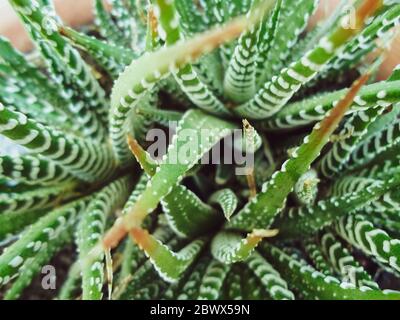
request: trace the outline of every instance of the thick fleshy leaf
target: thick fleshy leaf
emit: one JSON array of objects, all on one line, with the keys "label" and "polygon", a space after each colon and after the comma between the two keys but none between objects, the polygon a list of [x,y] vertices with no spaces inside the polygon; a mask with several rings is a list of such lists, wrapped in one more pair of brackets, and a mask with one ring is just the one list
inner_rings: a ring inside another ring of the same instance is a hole
[{"label": "thick fleshy leaf", "polygon": [[[162,206],[168,222],[170,226],[178,236],[192,238],[200,235],[211,229],[215,228],[218,224],[222,222],[218,217],[216,210],[204,202],[194,193],[186,187],[182,185],[177,185],[172,188],[169,194],[164,197],[161,201]],[[128,136],[128,142],[131,150],[140,164],[145,173],[151,177],[157,172],[157,165],[147,152],[141,148],[137,141]]]},{"label": "thick fleshy leaf", "polygon": [[204,54],[208,53],[222,43],[238,36],[241,32],[247,28],[252,19],[241,19],[232,22],[223,28],[219,28],[196,37],[183,43],[179,42],[173,46],[165,48],[155,52],[147,54],[132,62],[119,77],[114,86],[111,98],[111,103],[112,107],[110,124],[111,138],[115,152],[122,163],[130,159],[129,149],[127,151],[125,136],[126,135],[124,125],[129,111],[133,109],[144,95],[154,87],[155,83],[168,76],[171,71],[184,67]]},{"label": "thick fleshy leaf", "polygon": [[47,248],[38,252],[30,261],[29,263],[25,263],[20,269],[18,278],[14,282],[9,290],[5,293],[4,300],[15,300],[19,298],[22,294],[24,289],[28,287],[31,283],[34,277],[38,274],[45,269],[43,269],[54,255],[59,251],[66,245],[70,243],[72,239],[72,234],[71,227],[62,233],[53,241],[49,242]]},{"label": "thick fleshy leaf", "polygon": [[[321,120],[325,116],[327,112],[331,111],[337,103],[346,93],[346,89],[323,94],[307,99],[287,105],[283,110],[278,113],[272,118],[265,121],[262,125],[265,129],[288,129],[305,126]],[[400,91],[399,89],[400,81],[387,82],[386,80],[368,85],[361,89],[359,93],[354,100],[351,107],[346,114],[351,114],[358,111],[364,111],[369,108],[376,106],[387,108],[393,103],[397,103],[400,99]],[[381,98],[382,91],[386,92],[385,99]]]},{"label": "thick fleshy leaf", "polygon": [[73,29],[67,27],[61,26],[58,31],[70,40],[72,44],[84,50],[90,54],[100,66],[110,73],[113,78],[117,78],[124,68],[131,63],[131,61],[138,57],[133,52],[122,47],[115,46],[94,38],[78,32]]},{"label": "thick fleshy leaf", "polygon": [[[262,85],[262,87],[257,93],[253,99],[235,108],[235,112],[240,116],[255,119],[264,119],[271,117],[282,109],[282,108],[293,96],[301,87],[315,77],[318,73],[339,51],[347,41],[360,31],[369,17],[382,7],[383,1],[367,0],[360,3],[356,10],[355,16],[357,21],[356,22],[355,28],[347,28],[339,23],[326,37],[322,38],[316,47],[311,50],[303,57],[299,60],[292,63],[289,67],[285,68],[276,76]],[[314,0],[309,1],[314,3]]]},{"label": "thick fleshy leaf", "polygon": [[398,272],[400,271],[400,240],[392,238],[385,231],[375,227],[375,226],[362,215],[358,215],[352,216],[345,217],[339,220],[336,226],[336,229],[340,236],[341,236],[352,244],[366,253],[375,257],[380,262],[386,264],[391,268]]},{"label": "thick fleshy leaf", "polygon": [[[50,51],[50,55],[56,56],[57,62],[61,64],[63,83],[65,87],[73,86],[74,90],[71,91],[81,103],[80,108],[80,117],[77,121],[82,121],[83,129],[91,133],[91,137],[102,140],[105,138],[105,127],[107,120],[107,107],[104,90],[100,86],[98,82],[94,77],[85,61],[81,57],[78,52],[58,32],[57,24],[58,20],[52,7],[35,1],[23,0],[12,0],[10,2],[26,24],[36,35],[39,41],[46,43],[46,50]],[[48,45],[49,42],[54,45]]]},{"label": "thick fleshy leaf", "polygon": [[160,276],[167,282],[174,282],[178,281],[183,272],[189,267],[201,250],[205,243],[204,239],[199,239],[194,241],[178,252],[180,253],[175,253],[146,231],[141,229],[133,229],[131,232],[132,237],[137,244],[144,250]]},{"label": "thick fleshy leaf", "polygon": [[285,280],[281,278],[280,274],[257,252],[254,252],[246,262],[251,270],[255,273],[270,295],[274,300],[294,300],[295,296],[288,288],[288,286]]},{"label": "thick fleshy leaf", "polygon": [[304,248],[308,256],[309,256],[317,270],[321,272],[327,276],[331,276],[334,274],[333,273],[330,266],[328,262],[324,256],[318,245],[313,242],[315,241],[308,239],[304,244]]},{"label": "thick fleshy leaf", "polygon": [[263,239],[263,238],[276,236],[277,232],[276,230],[266,231],[268,230],[255,230],[244,239],[238,234],[223,231],[217,234],[212,241],[211,246],[211,251],[214,258],[222,263],[227,264],[231,264],[237,262],[244,261],[251,255],[255,248]]},{"label": "thick fleshy leaf", "polygon": [[[256,65],[257,49],[256,45],[259,39],[260,25],[253,25],[248,32],[242,34],[234,51],[225,74],[224,81],[224,92],[226,96],[236,103],[246,102],[253,97],[256,91]],[[252,10],[257,10],[260,2],[259,0],[253,0],[252,7],[248,13],[249,17],[253,13]],[[269,10],[273,8],[275,0],[268,0]],[[263,21],[269,12],[265,11],[264,16],[261,21]]]},{"label": "thick fleshy leaf", "polygon": [[302,237],[306,235],[310,235],[323,228],[330,225],[339,218],[364,208],[373,200],[377,199],[389,191],[398,187],[400,183],[400,176],[398,171],[396,175],[385,180],[377,180],[370,184],[360,191],[352,193],[348,193],[344,196],[332,197],[324,200],[320,200],[317,204],[313,206],[293,208],[284,213],[276,222],[274,226],[280,230],[279,237],[291,238],[299,236]]},{"label": "thick fleshy leaf", "polygon": [[209,200],[209,203],[214,203],[219,205],[223,211],[225,218],[229,221],[236,209],[238,204],[238,200],[237,197],[233,191],[229,189],[223,189],[218,191],[212,195],[211,196]]},{"label": "thick fleshy leaf", "polygon": [[299,291],[306,299],[337,299],[341,300],[345,299],[366,300],[398,300],[400,297],[400,292],[395,292],[390,290],[384,291],[369,289],[357,289],[354,284],[347,282],[343,282],[331,276],[326,276],[322,273],[317,271],[305,262],[296,260],[277,248],[268,245],[263,248],[263,252],[268,259],[272,264],[276,268],[280,271],[282,277],[287,280],[290,287]]},{"label": "thick fleshy leaf", "polygon": [[167,152],[152,178],[149,182],[145,190],[129,213],[110,230],[105,239],[105,244],[112,246],[117,244],[126,233],[134,228],[139,228],[143,220],[150,212],[154,210],[161,200],[172,191],[173,187],[183,179],[185,173],[197,163],[205,153],[207,153],[218,141],[230,133],[236,126],[230,123],[205,114],[202,111],[192,110],[187,112],[178,124],[177,132]]},{"label": "thick fleshy leaf", "polygon": [[201,282],[199,290],[199,294],[197,298],[199,300],[217,300],[221,296],[224,282],[229,271],[231,267],[216,260],[212,260],[208,266],[205,272]]},{"label": "thick fleshy leaf", "polygon": [[0,286],[6,285],[22,271],[23,266],[27,264],[33,258],[39,253],[42,252],[48,248],[50,242],[57,238],[72,225],[76,222],[77,215],[85,209],[88,199],[80,200],[61,208],[53,211],[40,219],[35,223],[20,237],[18,241],[12,244],[0,257]]},{"label": "thick fleshy leaf", "polygon": [[322,122],[316,125],[310,135],[305,138],[303,144],[293,151],[292,157],[283,164],[281,170],[275,173],[269,181],[265,182],[260,193],[249,202],[245,206],[232,220],[228,225],[229,228],[238,228],[250,231],[256,228],[268,228],[271,224],[276,216],[284,207],[288,195],[293,189],[300,177],[308,171],[312,163],[319,155],[322,149],[328,141],[330,136],[334,131],[351,105],[356,95],[369,78],[369,74],[365,74],[358,80],[353,85],[346,95],[325,118]]},{"label": "thick fleshy leaf", "polygon": [[106,225],[107,217],[110,215],[127,200],[130,189],[129,177],[125,177],[110,184],[96,195],[90,202],[85,212],[81,215],[80,222],[77,228],[77,241],[81,264],[82,282],[82,299],[87,300],[98,300],[102,298],[102,289],[104,281],[104,254],[102,254],[94,261],[89,264],[85,264],[85,257],[103,236]]},{"label": "thick fleshy leaf", "polygon": [[334,270],[342,276],[342,280],[353,283],[358,287],[369,287],[373,289],[379,289],[379,286],[374,282],[372,278],[365,270],[362,266],[341,243],[331,232],[327,232],[320,238],[321,248],[325,255],[329,260]]}]

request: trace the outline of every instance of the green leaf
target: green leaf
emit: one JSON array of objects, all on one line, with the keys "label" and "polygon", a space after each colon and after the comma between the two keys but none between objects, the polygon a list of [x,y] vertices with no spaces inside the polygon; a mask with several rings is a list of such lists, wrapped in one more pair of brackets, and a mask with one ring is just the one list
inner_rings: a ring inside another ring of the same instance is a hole
[{"label": "green leaf", "polygon": [[[360,111],[353,115],[349,121],[347,121],[343,128],[338,134],[338,141],[334,142],[331,149],[323,157],[320,162],[320,169],[323,175],[331,178],[345,169],[351,157],[353,151],[357,148],[357,144],[362,143],[366,134],[368,133],[368,128],[385,110],[378,105],[364,111]],[[370,70],[376,69],[381,62],[379,58],[372,66]],[[382,99],[386,93],[382,90],[377,96]]]},{"label": "green leaf", "polygon": [[167,154],[159,165],[155,174],[147,185],[146,189],[139,198],[135,205],[127,215],[117,224],[111,229],[105,243],[117,243],[130,229],[139,227],[146,216],[155,209],[161,200],[170,193],[175,185],[181,182],[185,173],[193,167],[201,158],[208,151],[221,139],[232,131],[235,126],[227,122],[213,117],[196,110],[191,110],[186,113],[178,124],[177,133],[174,137]]},{"label": "green leaf", "polygon": [[[282,110],[269,119],[262,123],[263,128],[270,130],[283,129],[288,129],[305,126],[311,124],[324,118],[327,112],[331,111],[334,107],[343,97],[346,93],[348,89],[344,89],[335,92],[318,95],[311,98],[289,104]],[[400,99],[399,81],[387,82],[389,81],[383,81],[367,85],[360,90],[347,114],[352,114],[358,111],[364,111],[370,108],[378,105],[383,108],[387,108],[393,103],[397,103]],[[383,91],[387,94],[384,99],[378,98]]]},{"label": "green leaf", "polygon": [[256,230],[252,233],[247,235],[248,236],[244,239],[238,234],[230,232],[222,231],[217,234],[212,241],[211,246],[211,251],[214,258],[222,263],[226,264],[230,264],[246,260],[252,253],[257,245],[261,242],[263,238],[268,237],[274,236],[278,233],[276,231]]},{"label": "green leaf", "polygon": [[225,295],[226,295],[228,300],[236,300],[238,301],[243,300],[243,294],[241,284],[242,270],[238,267],[233,267],[231,271],[229,273],[226,280],[226,291]]},{"label": "green leaf", "polygon": [[355,97],[360,89],[367,80],[370,75],[366,74],[356,81],[346,95],[326,117],[322,122],[316,125],[310,135],[305,138],[303,144],[294,151],[290,159],[283,163],[281,170],[275,173],[269,181],[265,182],[260,193],[249,202],[245,206],[231,221],[228,225],[229,228],[246,230],[249,231],[256,228],[268,228],[272,223],[278,213],[284,208],[287,197],[301,176],[309,170],[312,163],[319,155],[322,149],[328,141],[330,136],[334,131],[351,105]]},{"label": "green leaf", "polygon": [[277,3],[274,14],[271,18],[270,25],[268,25],[271,29],[266,32],[264,40],[260,49],[265,49],[259,53],[260,57],[258,64],[260,71],[257,78],[257,88],[261,87],[282,69],[288,63],[288,59],[293,49],[298,41],[300,35],[306,27],[309,19],[317,7],[319,1],[311,0],[307,0],[299,2],[291,0],[282,0]]},{"label": "green leaf", "polygon": [[208,266],[205,272],[200,285],[199,294],[197,298],[199,300],[218,300],[222,292],[223,285],[226,277],[231,267],[216,260],[212,260]]},{"label": "green leaf", "polygon": [[318,271],[322,272],[322,273],[327,276],[331,276],[334,274],[333,273],[328,261],[327,261],[318,245],[312,240],[310,239],[306,241],[305,240],[304,247],[305,251]]},{"label": "green leaf", "polygon": [[27,155],[15,157],[5,156],[0,156],[0,176],[20,181],[28,184],[37,185],[37,184],[44,185],[53,185],[58,183],[71,182],[76,180],[68,171],[51,161],[39,156]]},{"label": "green leaf", "polygon": [[17,235],[20,232],[26,227],[34,223],[41,217],[46,214],[46,211],[40,210],[36,211],[27,211],[20,213],[8,212],[10,213],[0,213],[0,241],[5,240],[9,236]]},{"label": "green leaf", "polygon": [[65,87],[73,86],[75,90],[73,92],[79,96],[83,103],[80,107],[87,119],[91,119],[86,124],[86,128],[92,130],[93,137],[101,140],[105,138],[105,132],[104,127],[107,122],[107,112],[108,108],[103,90],[87,65],[76,50],[58,33],[57,22],[53,8],[26,0],[13,0],[9,1],[25,23],[37,33],[41,40],[47,44],[49,42],[54,45],[47,45],[47,49],[57,56],[63,67],[63,78]]},{"label": "green leaf", "polygon": [[379,115],[385,110],[378,106],[377,107],[371,108],[365,111],[359,111],[348,120],[344,125],[342,130],[338,134],[338,140],[334,142],[331,148],[320,161],[320,172],[326,177],[332,178],[342,172],[351,155],[352,151],[356,149],[357,143],[363,141],[363,137],[367,132],[368,125],[374,122]]},{"label": "green leaf", "polygon": [[218,204],[221,208],[223,211],[225,218],[229,221],[231,216],[232,216],[236,209],[238,204],[238,200],[234,192],[230,189],[223,189],[216,192],[212,195],[208,201],[209,203],[214,204]]},{"label": "green leaf", "polygon": [[352,283],[358,287],[368,287],[374,289],[380,289],[376,282],[374,282],[370,275],[367,273],[363,267],[350,253],[338,240],[331,232],[327,232],[320,238],[321,247],[326,257],[329,257],[329,260],[335,271],[341,275],[343,280],[347,281]]},{"label": "green leaf", "polygon": [[294,190],[297,200],[303,205],[312,205],[315,201],[318,195],[318,187],[320,180],[316,171],[312,169],[301,176],[294,188]]},{"label": "green leaf", "polygon": [[112,105],[110,125],[110,136],[114,150],[120,163],[130,162],[131,157],[126,146],[126,133],[124,127],[129,111],[135,107],[146,93],[154,87],[155,83],[168,76],[171,70],[175,70],[183,67],[200,56],[209,52],[220,44],[236,36],[248,26],[248,22],[241,19],[233,22],[225,27],[208,32],[193,39],[152,53],[149,53],[132,62],[119,77],[114,86],[111,98],[111,105]]},{"label": "green leaf", "polygon": [[287,281],[290,286],[300,292],[306,299],[347,300],[398,300],[400,297],[400,292],[388,290],[381,291],[368,288],[359,289],[349,282],[341,282],[336,278],[322,274],[306,263],[296,260],[277,248],[266,244],[263,249],[263,253],[272,264],[276,268],[280,271],[281,276]]},{"label": "green leaf", "polygon": [[64,134],[58,130],[45,126],[40,123],[28,118],[23,114],[18,112],[13,111],[0,103],[0,133],[11,139],[16,143],[34,152],[39,153],[67,170],[81,179],[88,181],[92,181],[104,178],[113,169],[113,159],[111,151],[106,145],[100,145],[91,140],[84,140],[71,135]]},{"label": "green leaf", "polygon": [[136,113],[136,114],[140,115],[154,123],[158,123],[159,124],[167,127],[169,126],[171,122],[179,122],[183,115],[183,113],[177,111],[163,110],[159,110],[155,109],[145,108],[141,106],[139,106],[135,109]]},{"label": "green leaf", "polygon": [[243,291],[244,300],[271,300],[271,298],[265,287],[260,280],[251,269],[246,265],[242,270],[242,279],[241,283]]},{"label": "green leaf", "polygon": [[[110,0],[111,6],[112,4],[111,14],[116,22],[116,25],[120,31],[119,34],[123,36],[123,40],[124,40],[123,44],[128,47],[137,48],[139,44],[139,34],[139,29],[136,22],[133,18],[130,11],[130,7],[127,1]],[[143,41],[143,34],[140,34],[142,38]]]},{"label": "green leaf", "polygon": [[96,16],[95,23],[101,35],[106,39],[112,43],[116,45],[123,46],[129,45],[129,44],[124,37],[123,33],[121,31],[113,21],[111,16],[105,7],[102,0],[95,0],[94,4],[95,14]]},{"label": "green leaf", "polygon": [[[214,228],[223,221],[218,218],[216,210],[204,202],[195,194],[183,185],[176,185],[171,189],[170,193],[163,198],[161,202],[167,221],[176,234],[184,238],[191,238],[201,235]],[[128,141],[131,150],[140,164],[145,173],[151,177],[157,172],[157,165],[148,153],[133,139],[129,136]]]},{"label": "green leaf", "polygon": [[378,261],[399,272],[400,270],[400,240],[391,238],[385,231],[375,227],[375,226],[362,215],[349,216],[341,218],[336,225],[336,230],[341,237],[367,254],[375,257]]},{"label": "green leaf", "polygon": [[274,41],[276,36],[279,36],[278,31],[278,25],[282,15],[282,8],[284,0],[276,0],[275,6],[273,10],[267,18],[262,22],[258,39],[257,45],[256,68],[256,81],[258,82],[260,78],[266,70],[266,62],[268,58],[270,51],[273,47]]},{"label": "green leaf", "polygon": [[71,300],[75,298],[74,294],[75,294],[80,284],[81,279],[80,274],[80,270],[81,270],[80,266],[79,261],[76,261],[70,268],[67,277],[60,290],[57,298],[60,300]]},{"label": "green leaf", "polygon": [[0,37],[0,56],[6,65],[2,67],[7,67],[4,71],[4,76],[8,77],[11,75],[18,78],[19,83],[23,82],[29,87],[29,91],[34,95],[49,102],[55,107],[64,108],[63,104],[68,103],[65,97],[60,94],[58,86],[54,82],[49,80],[38,68],[31,63],[27,61],[23,54],[14,49],[8,40],[3,37]]},{"label": "green leaf", "polygon": [[72,240],[72,234],[71,229],[65,231],[50,243],[46,249],[39,252],[29,263],[25,263],[21,269],[18,278],[14,282],[10,289],[5,293],[4,300],[17,300],[21,295],[24,289],[28,287],[31,283],[35,276],[40,273],[53,256]]},{"label": "green leaf", "polygon": [[180,18],[179,20],[181,29],[186,35],[191,36],[197,33],[203,32],[208,29],[204,20],[200,13],[196,3],[191,0],[175,0],[175,6]]},{"label": "green leaf", "polygon": [[[222,102],[217,98],[199,78],[197,74],[190,64],[187,64],[179,68],[171,70],[177,82],[188,97],[196,106],[208,112],[218,115],[229,114]],[[182,35],[179,23],[179,15],[175,7],[175,3],[164,0],[157,0],[156,5],[158,9],[159,17],[158,16],[160,22],[159,27],[162,31],[160,34],[161,39],[165,41],[166,45],[173,45],[182,39]]]},{"label": "green leaf", "polygon": [[323,72],[323,74],[327,74],[333,71],[344,70],[357,64],[360,60],[377,47],[376,40],[380,39],[384,41],[392,31],[395,26],[399,24],[400,20],[400,5],[397,4],[390,7],[381,14],[377,15],[369,25],[356,37],[346,44],[345,48],[330,62]]},{"label": "green leaf", "polygon": [[[352,170],[360,168],[374,160],[386,152],[399,147],[400,143],[400,120],[398,116],[393,123],[389,124],[384,128],[368,138],[364,139],[356,148],[353,152],[345,168],[347,170]],[[394,108],[398,108],[400,104],[396,104]]]},{"label": "green leaf", "polygon": [[77,185],[73,183],[64,183],[56,186],[37,188],[23,192],[0,193],[0,212],[3,214],[12,213],[17,214],[25,211],[34,210],[40,210],[52,207],[63,201],[67,200],[73,196],[73,190]]},{"label": "green leaf", "polygon": [[87,300],[100,300],[103,295],[102,291],[104,280],[104,253],[99,256],[89,264],[85,264],[85,258],[96,244],[103,236],[106,225],[107,217],[110,215],[127,200],[130,189],[129,176],[118,180],[110,184],[98,193],[89,203],[87,208],[81,216],[79,224],[77,228],[77,241],[79,253],[79,258],[81,262],[82,284],[82,299]]},{"label": "green leaf", "polygon": [[13,78],[9,77],[5,80],[0,78],[0,102],[10,106],[14,109],[23,113],[30,117],[35,119],[45,124],[50,125],[61,130],[77,135],[81,135],[79,126],[71,121],[71,113],[61,109],[60,107],[55,108],[48,101],[41,99],[42,93],[37,93],[39,98],[32,94],[36,90],[32,90],[30,85],[18,78]]},{"label": "green leaf", "polygon": [[278,271],[275,270],[258,252],[254,252],[249,258],[246,262],[250,268],[259,279],[271,297],[275,300],[294,300],[295,298],[294,294],[289,290],[286,281],[282,279]]},{"label": "green leaf", "polygon": [[348,40],[360,31],[367,18],[375,13],[383,4],[370,0],[364,0],[358,7],[356,12],[357,22],[356,28],[352,29],[346,29],[340,24],[335,27],[326,37],[322,38],[316,47],[299,60],[294,62],[287,68],[282,69],[279,75],[274,77],[269,81],[262,83],[262,87],[251,101],[243,104],[234,109],[235,113],[243,117],[247,117],[253,119],[265,119],[273,116],[286,104],[301,87],[315,77],[318,73],[339,51]]},{"label": "green leaf", "polygon": [[205,234],[208,231],[210,231],[221,223],[223,219],[218,219],[218,212],[213,208],[205,203],[194,193],[184,186],[179,185],[174,187],[170,193],[161,201],[162,207],[170,226],[174,231],[178,235],[185,238],[191,238]]},{"label": "green leaf", "polygon": [[0,256],[0,286],[5,285],[18,275],[26,264],[33,258],[48,248],[50,242],[56,239],[67,229],[76,222],[76,216],[86,208],[88,198],[77,201],[53,211],[43,217],[35,223],[14,243]]},{"label": "green leaf", "polygon": [[330,225],[335,220],[348,214],[361,209],[368,205],[372,201],[378,198],[399,185],[400,181],[399,172],[397,175],[388,177],[384,180],[377,180],[363,189],[357,192],[347,194],[343,196],[328,198],[324,200],[320,200],[315,206],[293,208],[289,210],[280,217],[274,226],[280,230],[279,236],[283,238],[290,238],[303,237],[306,235],[310,235],[323,228]]},{"label": "green leaf", "polygon": [[90,54],[98,64],[106,70],[112,77],[116,79],[126,66],[130,64],[137,56],[130,50],[128,50],[123,47],[116,46],[87,35],[78,32],[73,29],[63,26],[59,26],[59,33],[68,38],[72,43],[74,45]]},{"label": "green leaf", "polygon": [[192,263],[201,250],[205,243],[204,239],[198,239],[192,242],[177,253],[173,252],[168,247],[152,236],[147,231],[136,228],[131,231],[131,234],[136,243],[144,250],[160,276],[166,281],[172,283],[178,281],[182,274]]},{"label": "green leaf", "polygon": [[[143,297],[149,293],[148,287],[146,290],[139,292],[144,286],[156,278],[159,277],[151,262],[148,260],[141,249],[129,239],[126,240],[133,245],[132,255],[127,256],[124,262],[126,270],[120,270],[127,273],[121,273],[122,277],[113,293],[113,299],[124,299],[122,300],[136,298],[138,294]],[[166,243],[172,250],[176,250],[181,243],[173,234],[173,232],[163,224],[159,224],[159,225],[154,232],[153,237],[162,243]],[[137,258],[137,261],[129,260],[129,258]]]},{"label": "green leaf", "polygon": [[179,295],[178,296],[178,300],[192,300],[197,299],[200,289],[203,277],[210,263],[211,259],[207,256],[201,256],[194,267],[193,271],[192,271],[184,285]]},{"label": "green leaf", "polygon": [[[236,103],[242,103],[247,101],[253,97],[256,91],[256,65],[257,49],[256,45],[258,41],[260,30],[260,24],[251,26],[250,30],[241,35],[235,48],[224,77],[224,92],[226,96]],[[254,10],[258,10],[259,0],[253,0],[252,7],[248,13],[248,17],[252,15]],[[262,21],[272,8],[276,0],[265,1],[270,6],[264,13],[265,17],[261,17]]]}]

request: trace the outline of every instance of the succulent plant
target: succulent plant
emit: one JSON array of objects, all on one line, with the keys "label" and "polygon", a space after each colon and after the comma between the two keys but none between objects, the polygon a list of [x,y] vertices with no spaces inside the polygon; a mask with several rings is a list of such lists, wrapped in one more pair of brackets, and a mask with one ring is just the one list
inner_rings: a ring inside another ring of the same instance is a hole
[{"label": "succulent plant", "polygon": [[[18,299],[41,271],[65,248],[76,248],[77,255],[69,254],[69,271],[63,282],[57,281],[59,299],[162,299],[400,299],[398,280],[400,272],[400,114],[400,67],[386,80],[377,82],[373,78],[400,20],[400,4],[396,1],[358,0],[350,15],[343,5],[312,32],[305,29],[319,2],[315,0],[113,0],[109,12],[101,0],[95,0],[96,25],[77,31],[63,25],[49,0],[9,0],[35,43],[41,59],[33,60],[13,48],[5,38],[0,38],[0,122],[1,146],[0,169],[0,287],[6,299]],[[222,144],[229,152],[249,156],[250,162],[209,161]],[[165,132],[165,149],[153,153],[155,138]],[[366,58],[372,51],[378,57],[371,63]],[[393,279],[385,284],[380,275]]]}]

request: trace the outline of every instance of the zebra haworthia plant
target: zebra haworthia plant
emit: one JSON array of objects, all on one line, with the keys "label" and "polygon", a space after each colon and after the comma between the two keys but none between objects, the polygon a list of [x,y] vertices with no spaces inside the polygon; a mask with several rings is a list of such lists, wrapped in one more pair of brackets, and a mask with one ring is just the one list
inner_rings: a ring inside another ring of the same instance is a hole
[{"label": "zebra haworthia plant", "polygon": [[370,53],[382,55],[400,21],[400,4],[393,0],[356,0],[350,17],[341,5],[332,17],[309,32],[306,27],[319,2],[315,0],[140,0],[112,1],[110,12],[101,1],[94,1],[95,24],[84,32],[64,27],[49,0],[9,0],[35,44],[41,59],[33,61],[12,47],[7,39],[0,37],[0,297],[17,299],[38,289],[31,285],[44,266],[59,260],[65,247],[76,249],[76,254],[68,256],[70,268],[65,282],[57,284],[59,299],[123,299],[400,299],[400,236],[400,67],[385,81],[373,81],[381,56],[370,67]]}]

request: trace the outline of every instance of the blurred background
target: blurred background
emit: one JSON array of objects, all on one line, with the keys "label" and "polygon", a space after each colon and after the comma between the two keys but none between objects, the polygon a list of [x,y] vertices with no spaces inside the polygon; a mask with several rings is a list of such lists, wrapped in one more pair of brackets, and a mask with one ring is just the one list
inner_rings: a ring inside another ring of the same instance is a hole
[{"label": "blurred background", "polygon": [[[23,27],[19,22],[18,18],[8,2],[8,0],[0,0],[0,34],[5,36],[11,40],[15,47],[23,51],[28,51],[33,47]],[[75,27],[90,23],[93,18],[93,0],[53,0],[58,13],[66,24]]]}]

